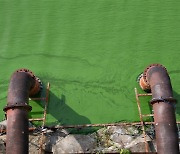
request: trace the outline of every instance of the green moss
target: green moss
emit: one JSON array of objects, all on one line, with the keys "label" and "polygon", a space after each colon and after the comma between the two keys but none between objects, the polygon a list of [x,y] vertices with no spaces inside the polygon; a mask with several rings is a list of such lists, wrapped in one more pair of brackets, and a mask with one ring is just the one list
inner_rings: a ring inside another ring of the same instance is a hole
[{"label": "green moss", "polygon": [[[137,76],[143,71],[146,66],[152,63],[160,63],[166,66],[170,74],[175,96],[180,101],[180,86],[179,69],[180,31],[179,23],[180,17],[179,0],[172,1],[166,0],[162,3],[156,0],[147,1],[141,0],[98,0],[94,1],[88,0],[62,0],[46,1],[42,0],[36,1],[20,0],[6,1],[1,0],[0,3],[0,99],[0,108],[5,107],[9,80],[11,75],[16,69],[24,67],[33,71],[43,81],[45,85],[49,82],[51,83],[51,88],[47,119],[47,125],[64,124],[106,123],[120,121],[139,121],[138,112],[134,92],[134,87],[139,87],[136,81]],[[30,117],[41,117],[43,109],[43,102],[31,102],[33,109]],[[143,112],[149,113],[150,109],[147,103],[150,98],[145,98],[142,107]],[[177,117],[179,121],[180,106],[177,103]],[[2,121],[4,112],[1,109],[0,117]]]}]

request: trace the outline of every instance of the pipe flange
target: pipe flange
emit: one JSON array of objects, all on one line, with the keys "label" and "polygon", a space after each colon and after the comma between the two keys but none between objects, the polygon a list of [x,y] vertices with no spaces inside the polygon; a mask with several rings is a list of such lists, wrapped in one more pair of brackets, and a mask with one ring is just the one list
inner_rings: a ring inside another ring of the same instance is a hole
[{"label": "pipe flange", "polygon": [[152,105],[159,102],[170,103],[176,103],[177,101],[177,100],[171,97],[167,98],[154,98],[150,101],[151,105]]},{"label": "pipe flange", "polygon": [[24,72],[29,74],[32,78],[36,80],[36,77],[33,72],[28,69],[23,68],[21,69],[16,70],[16,72]]},{"label": "pipe flange", "polygon": [[33,110],[32,109],[32,107],[26,104],[24,106],[23,103],[20,104],[8,105],[4,107],[3,111],[6,112],[8,111],[6,110],[13,109],[23,109],[29,111]]},{"label": "pipe flange", "polygon": [[16,70],[16,72],[24,72],[29,74],[35,81],[36,82],[34,87],[32,88],[30,92],[30,96],[31,96],[38,93],[39,91],[43,89],[43,85],[40,79],[36,76],[35,76],[33,72],[28,69],[23,68],[21,69]]},{"label": "pipe flange", "polygon": [[156,63],[158,64],[152,64],[147,67],[146,68],[143,73],[143,76],[142,76],[144,80],[144,81],[147,85],[148,86],[150,87],[149,83],[147,79],[147,73],[149,70],[150,69],[153,67],[157,67],[155,66],[161,67],[165,69],[167,72],[167,70],[163,65]]},{"label": "pipe flange", "polygon": [[23,72],[27,73],[34,79],[39,82],[41,90],[43,87],[43,85],[40,79],[36,76],[35,76],[33,72],[28,69],[23,68],[21,69],[16,70],[16,72]]}]

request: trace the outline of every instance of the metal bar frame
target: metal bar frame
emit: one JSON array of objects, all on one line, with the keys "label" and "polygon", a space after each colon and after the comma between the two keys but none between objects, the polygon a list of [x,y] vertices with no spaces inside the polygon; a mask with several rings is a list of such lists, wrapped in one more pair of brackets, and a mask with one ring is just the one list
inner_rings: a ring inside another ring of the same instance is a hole
[{"label": "metal bar frame", "polygon": [[[149,152],[149,148],[146,138],[145,126],[144,125],[143,117],[146,117],[150,115],[142,115],[141,108],[140,99],[139,101],[139,96],[152,96],[150,95],[141,95],[143,94],[139,95],[139,93],[138,95],[137,88],[135,88],[135,92],[137,105],[139,113],[140,120],[142,128],[144,138],[145,146],[145,152]],[[152,116],[151,114],[150,116]]]},{"label": "metal bar frame", "polygon": [[[45,97],[35,98],[30,98],[29,101],[45,101],[44,109],[43,118],[33,118],[29,119],[30,122],[35,121],[42,121],[42,127],[41,125],[42,129],[43,129],[45,125],[46,120],[47,110],[49,99],[50,84],[48,81],[46,88],[46,93]],[[39,150],[39,154],[42,154],[43,152],[44,135],[44,132],[42,131],[40,142],[39,141],[40,146]],[[34,129],[29,130],[31,131]]]},{"label": "metal bar frame", "polygon": [[[43,129],[45,125],[46,120],[47,110],[49,99],[49,93],[50,87],[50,83],[49,82],[47,83],[46,94],[45,102],[44,111],[43,117],[42,120],[43,118],[42,129]],[[39,154],[43,154],[43,144],[45,139],[44,136],[44,132],[43,130],[41,136],[40,145]]]}]

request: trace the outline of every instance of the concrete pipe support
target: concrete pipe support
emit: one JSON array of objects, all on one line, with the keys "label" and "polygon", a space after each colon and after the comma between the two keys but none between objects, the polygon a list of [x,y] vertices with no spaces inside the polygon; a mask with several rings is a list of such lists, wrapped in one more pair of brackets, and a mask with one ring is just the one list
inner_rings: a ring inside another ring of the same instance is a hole
[{"label": "concrete pipe support", "polygon": [[28,105],[29,97],[38,93],[40,89],[41,85],[38,78],[35,77],[32,72],[26,69],[20,69],[13,73],[13,74],[10,81],[8,92],[7,102],[7,106],[4,109],[7,115],[7,130],[6,149],[6,153],[9,154],[28,154],[28,147],[29,142],[28,137],[29,133],[28,132],[28,111],[30,111],[32,107]]},{"label": "concrete pipe support", "polygon": [[147,90],[150,89],[152,93],[152,100],[150,101],[153,107],[154,112],[154,116],[155,128],[156,136],[157,150],[158,154],[178,154],[179,152],[178,133],[176,124],[175,109],[175,104],[176,100],[173,97],[173,93],[170,78],[165,67],[159,64],[152,64],[146,68],[141,78],[140,79],[140,85],[143,90]]}]

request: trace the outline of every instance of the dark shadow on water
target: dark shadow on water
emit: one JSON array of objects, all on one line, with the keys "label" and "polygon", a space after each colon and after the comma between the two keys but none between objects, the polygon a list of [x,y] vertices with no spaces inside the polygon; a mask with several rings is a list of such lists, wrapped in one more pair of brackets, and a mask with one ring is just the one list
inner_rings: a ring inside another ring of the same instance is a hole
[{"label": "dark shadow on water", "polygon": [[50,93],[50,97],[49,102],[50,102],[48,106],[48,113],[52,115],[55,118],[63,125],[72,124],[70,125],[79,124],[86,124],[90,123],[90,120],[84,116],[81,115],[76,112],[71,108],[67,105],[66,100],[66,99],[65,95],[61,95],[60,99],[51,92]]},{"label": "dark shadow on water", "polygon": [[[66,96],[62,94],[60,97],[57,97],[53,92],[49,91],[49,102],[48,106],[47,113],[54,117],[56,120],[56,122],[52,122],[50,123],[46,122],[46,126],[65,125],[76,125],[85,124],[89,124],[92,122],[86,117],[81,115],[74,111],[71,107],[67,105],[66,98]],[[65,129],[74,136],[70,136],[75,139],[76,144],[79,145],[83,150],[84,152],[88,151],[85,149],[87,149],[83,142],[79,139],[78,135],[73,135],[76,134],[87,134],[95,132],[97,129],[98,128],[91,127],[89,128],[78,128]],[[43,108],[44,108],[44,103],[41,101],[34,101],[38,104]],[[33,96],[36,97],[44,97],[45,95],[45,90],[43,90],[39,96]],[[40,113],[38,110],[36,114],[36,112],[32,112],[33,115],[36,115]],[[55,139],[54,137],[54,142],[59,139],[57,136]]]},{"label": "dark shadow on water", "polygon": [[[59,99],[53,92],[50,91],[49,94],[49,102],[48,106],[47,113],[54,117],[56,120],[53,122],[46,122],[47,127],[48,126],[63,125],[76,125],[87,124],[91,124],[91,121],[86,117],[81,115],[76,112],[70,107],[67,105],[66,100],[66,96],[62,94]],[[96,128],[90,127],[89,128],[67,129],[72,133],[78,133],[85,134],[96,131],[98,129]],[[44,105],[42,101],[34,101],[38,104],[43,108],[44,108]],[[40,97],[41,94],[41,97],[45,96],[45,91],[43,90],[39,96],[35,96],[38,97]],[[39,111],[35,112],[32,111],[31,115],[35,115],[39,114],[41,116]],[[36,122],[35,124],[37,124]]]}]

